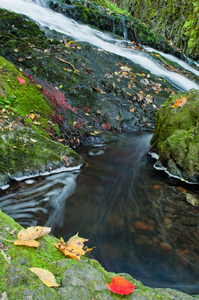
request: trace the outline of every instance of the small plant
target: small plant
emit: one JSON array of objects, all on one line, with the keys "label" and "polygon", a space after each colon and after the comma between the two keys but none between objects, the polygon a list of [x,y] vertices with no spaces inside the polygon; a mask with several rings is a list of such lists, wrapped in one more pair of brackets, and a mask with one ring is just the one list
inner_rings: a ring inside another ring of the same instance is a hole
[{"label": "small plant", "polygon": [[12,95],[7,98],[0,98],[0,108],[8,108],[12,107],[14,102],[17,103],[18,101],[17,99],[16,101],[16,96]]},{"label": "small plant", "polygon": [[34,73],[36,75],[38,68],[39,67],[35,66],[31,68],[33,69],[32,70]]}]

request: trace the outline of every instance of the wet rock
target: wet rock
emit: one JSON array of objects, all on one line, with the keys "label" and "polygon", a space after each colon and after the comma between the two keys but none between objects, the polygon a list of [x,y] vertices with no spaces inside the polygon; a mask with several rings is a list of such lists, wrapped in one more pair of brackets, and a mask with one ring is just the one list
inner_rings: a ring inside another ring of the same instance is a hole
[{"label": "wet rock", "polygon": [[182,217],[181,219],[181,223],[185,225],[192,226],[197,226],[198,224],[198,219],[195,217]]},{"label": "wet rock", "polygon": [[[171,95],[164,105],[163,104],[157,114],[155,129],[153,137],[151,141],[151,151],[157,151],[159,155],[159,160],[171,175],[183,178],[188,181],[197,183],[199,178],[199,133],[198,126],[199,114],[198,116],[199,108],[199,91],[193,89],[185,94],[178,94],[173,96]],[[175,106],[176,100],[184,99],[186,100],[183,105]]]}]

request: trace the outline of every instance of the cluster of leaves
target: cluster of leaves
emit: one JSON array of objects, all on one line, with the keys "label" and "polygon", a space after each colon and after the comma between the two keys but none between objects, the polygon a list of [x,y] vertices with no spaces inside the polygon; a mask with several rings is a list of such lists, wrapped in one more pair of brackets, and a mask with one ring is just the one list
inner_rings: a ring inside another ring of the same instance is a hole
[{"label": "cluster of leaves", "polygon": [[[79,260],[85,253],[92,250],[94,248],[89,248],[85,250],[83,249],[84,245],[84,241],[85,242],[89,240],[84,238],[79,237],[77,232],[77,234],[73,236],[66,242],[61,238],[59,243],[54,244],[55,247],[61,251],[64,255],[69,257],[73,259]],[[51,229],[50,227],[34,226],[26,229],[22,229],[18,232],[17,236],[17,240],[14,241],[14,245],[19,246],[24,246],[38,248],[40,244],[36,239],[40,238],[50,233]],[[110,284],[105,282],[109,290],[116,294],[127,295],[133,292],[135,287],[130,282],[123,278],[118,276],[114,276]],[[40,279],[43,283],[49,287],[57,287],[60,285],[56,281],[55,276],[48,270],[41,268],[29,268],[31,272],[35,273]],[[3,250],[1,250],[3,255],[6,260],[10,262],[11,258],[7,257]],[[13,233],[14,234],[16,233],[16,229]]]}]

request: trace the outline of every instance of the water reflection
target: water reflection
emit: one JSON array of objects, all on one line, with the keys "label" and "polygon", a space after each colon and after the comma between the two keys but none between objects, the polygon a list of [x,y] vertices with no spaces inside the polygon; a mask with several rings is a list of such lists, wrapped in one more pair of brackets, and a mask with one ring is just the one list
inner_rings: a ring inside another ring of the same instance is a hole
[{"label": "water reflection", "polygon": [[[2,209],[16,218],[22,210],[24,215],[31,212],[35,204],[35,209],[41,208],[48,211],[35,212],[36,224],[39,219],[53,227],[53,233],[58,236],[63,236],[66,240],[78,231],[80,236],[89,238],[88,247],[97,246],[90,254],[99,260],[107,270],[118,272],[127,272],[147,285],[152,286],[171,287],[192,293],[198,293],[199,273],[198,257],[199,251],[199,209],[186,201],[186,195],[187,191],[198,198],[198,186],[179,186],[180,182],[153,168],[153,159],[147,154],[151,135],[146,133],[136,133],[132,135],[122,135],[118,141],[110,145],[106,145],[84,149],[84,155],[86,163],[79,174],[73,172],[67,172],[38,179],[28,187],[22,182],[19,191],[0,199],[0,205],[4,205]],[[18,211],[13,214],[13,204],[22,205]]]}]

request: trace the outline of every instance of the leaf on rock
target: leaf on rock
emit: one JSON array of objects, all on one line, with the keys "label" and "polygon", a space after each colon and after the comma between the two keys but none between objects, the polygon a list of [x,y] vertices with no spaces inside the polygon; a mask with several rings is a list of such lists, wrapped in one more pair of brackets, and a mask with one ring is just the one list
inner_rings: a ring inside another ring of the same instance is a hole
[{"label": "leaf on rock", "polygon": [[57,248],[66,256],[68,256],[73,259],[79,260],[81,257],[81,255],[83,255],[87,252],[92,250],[94,248],[88,248],[87,250],[83,250],[85,240],[86,241],[88,241],[88,239],[85,239],[78,236],[78,233],[72,237],[65,243],[63,239],[64,238],[61,238],[59,243],[53,245]]},{"label": "leaf on rock", "polygon": [[185,102],[186,104],[187,99],[186,98],[181,96],[180,99],[177,99],[174,104],[173,106],[172,104],[172,108],[179,107],[181,107]]},{"label": "leaf on rock", "polygon": [[26,83],[24,79],[18,76],[17,78],[19,82],[20,83],[25,85]]},{"label": "leaf on rock", "polygon": [[113,276],[111,283],[109,284],[105,282],[110,291],[117,294],[127,295],[131,293],[133,293],[135,286],[133,285],[127,280],[119,276],[115,276],[114,278]]},{"label": "leaf on rock", "polygon": [[55,277],[51,272],[45,269],[39,268],[29,268],[30,270],[38,276],[43,283],[49,287],[57,287],[60,285],[58,284],[57,283]]},{"label": "leaf on rock", "polygon": [[26,229],[22,229],[18,234],[18,239],[21,240],[29,240],[36,239],[45,235],[48,235],[50,233],[51,229],[50,227],[34,226]]},{"label": "leaf on rock", "polygon": [[35,226],[25,229],[23,228],[18,234],[18,240],[17,240],[13,243],[16,245],[25,245],[31,247],[38,247],[39,245],[39,243],[34,240],[50,233],[51,229],[50,227]]},{"label": "leaf on rock", "polygon": [[34,240],[29,240],[25,241],[21,240],[16,240],[14,243],[14,245],[19,246],[26,246],[31,247],[38,248],[39,244],[40,246],[39,242],[38,242]]}]

